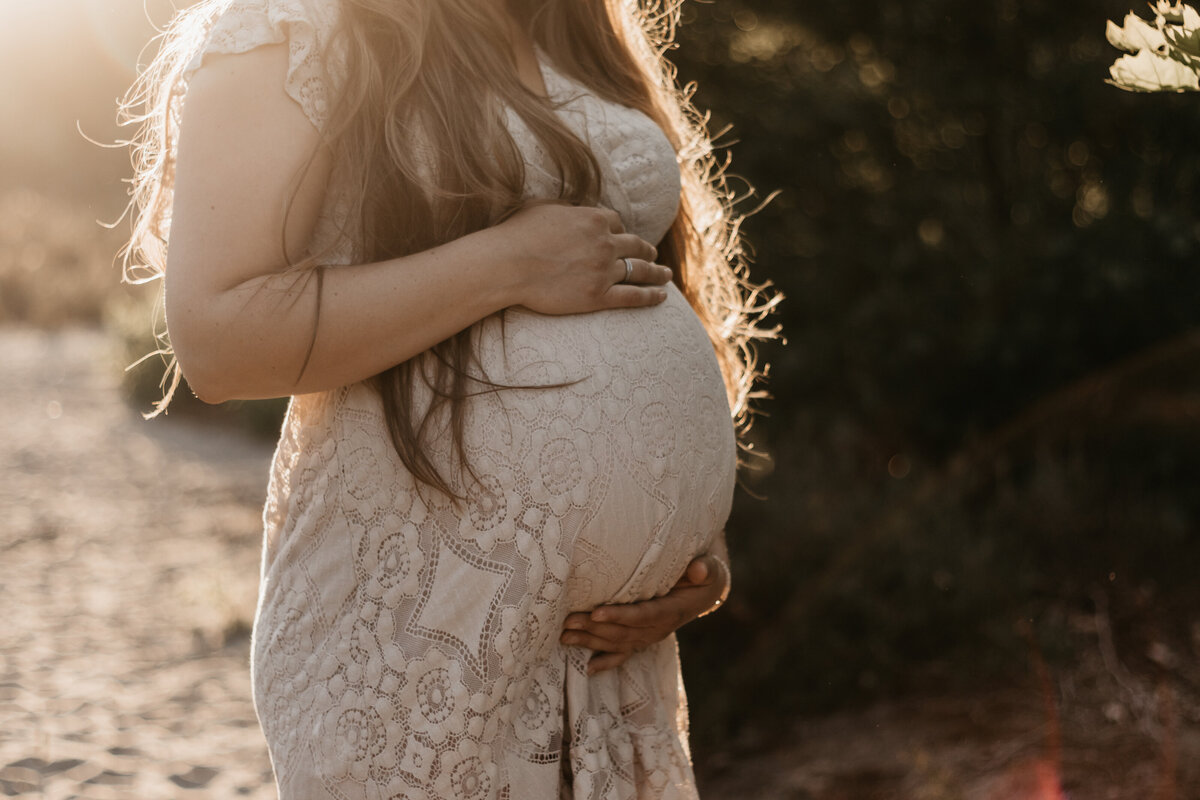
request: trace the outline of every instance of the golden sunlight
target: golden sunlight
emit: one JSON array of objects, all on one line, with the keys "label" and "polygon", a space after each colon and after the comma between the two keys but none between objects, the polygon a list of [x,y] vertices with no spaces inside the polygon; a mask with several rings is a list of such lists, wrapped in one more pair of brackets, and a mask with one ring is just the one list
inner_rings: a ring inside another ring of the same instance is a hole
[{"label": "golden sunlight", "polygon": [[120,191],[119,177],[126,171],[127,156],[116,151],[104,151],[86,141],[85,136],[104,142],[113,142],[122,135],[115,123],[116,103],[134,77],[139,54],[154,33],[154,26],[169,20],[171,4],[166,0],[115,3],[104,0],[49,0],[42,2],[0,0],[0,177],[0,190],[23,186],[45,191],[64,192],[109,206],[104,198]]}]

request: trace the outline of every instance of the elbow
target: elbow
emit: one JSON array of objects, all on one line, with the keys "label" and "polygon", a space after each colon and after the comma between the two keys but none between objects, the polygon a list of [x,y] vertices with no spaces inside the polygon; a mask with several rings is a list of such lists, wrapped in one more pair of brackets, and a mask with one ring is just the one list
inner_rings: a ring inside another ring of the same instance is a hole
[{"label": "elbow", "polygon": [[198,399],[207,404],[219,404],[227,401],[285,396],[291,393],[288,386],[281,381],[281,370],[270,342],[260,339],[257,331],[215,301],[199,307],[173,306],[168,292],[166,308],[168,329],[176,360],[189,387]]},{"label": "elbow", "polygon": [[225,391],[220,387],[207,382],[197,382],[185,372],[184,378],[193,394],[204,403],[210,405],[218,405],[233,399],[232,393]]},{"label": "elbow", "polygon": [[222,379],[222,370],[217,368],[201,354],[188,347],[180,348],[179,344],[173,344],[175,355],[184,379],[192,393],[202,402],[212,405],[218,405],[234,398],[234,394]]},{"label": "elbow", "polygon": [[168,331],[174,355],[184,379],[192,393],[204,403],[215,405],[235,398],[227,383],[230,365],[222,363],[219,353],[220,346],[213,330],[196,325],[195,321],[177,313],[172,320],[169,309]]},{"label": "elbow", "polygon": [[215,299],[197,302],[195,297],[179,291],[172,291],[169,284],[165,299],[166,326],[174,356],[190,391],[205,404],[217,405],[236,398],[233,388],[230,384],[230,376],[236,373],[235,365],[229,361],[230,350],[223,335],[228,327],[213,310]]},{"label": "elbow", "polygon": [[183,376],[193,394],[205,404],[215,405],[234,400],[245,400],[284,396],[292,393],[279,384],[275,369],[261,358],[261,352],[234,335],[215,327],[190,330],[186,330],[171,340],[175,355]]}]

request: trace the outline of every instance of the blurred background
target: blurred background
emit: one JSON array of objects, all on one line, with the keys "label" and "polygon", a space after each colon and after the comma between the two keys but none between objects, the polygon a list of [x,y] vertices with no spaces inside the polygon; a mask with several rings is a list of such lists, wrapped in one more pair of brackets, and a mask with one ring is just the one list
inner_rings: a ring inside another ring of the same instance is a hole
[{"label": "blurred background", "polygon": [[[681,634],[697,764],[709,796],[815,798],[1200,797],[1200,216],[1200,98],[1127,94],[1103,83],[1116,52],[1104,40],[1104,20],[1124,17],[1130,3],[1026,0],[805,3],[717,0],[686,5],[674,60],[731,150],[734,185],[779,195],[745,225],[756,254],[753,274],[787,295],[777,317],[788,343],[763,347],[771,393],[752,432],[756,448],[728,530],[736,583],[728,607]],[[191,508],[220,478],[264,471],[280,405],[246,404],[212,411],[184,401],[169,419],[143,423],[162,365],[122,374],[121,367],[151,349],[152,296],[119,284],[114,256],[127,226],[99,227],[122,213],[128,153],[86,141],[116,142],[115,101],[132,79],[142,43],[170,13],[167,1],[0,0],[0,371],[0,383],[60,387],[63,372],[39,373],[39,359],[101,370],[122,409],[104,412],[129,430],[146,430],[160,460],[184,449],[192,466],[167,488],[148,475],[144,489]],[[231,671],[230,703],[240,696],[258,543],[254,520],[266,472],[225,492],[227,534],[206,588],[186,595],[221,612],[183,619],[189,664]],[[43,485],[64,492],[60,462],[30,466],[37,444],[7,448],[3,464],[12,510],[0,536],[10,571],[41,557],[32,496]],[[70,416],[64,402],[32,388],[7,423],[27,436]],[[63,768],[89,785],[89,796],[135,796],[119,766]],[[8,787],[46,787],[57,761],[41,754],[8,763]],[[163,773],[193,797],[222,784],[193,760]],[[9,640],[7,686],[27,686],[16,674],[20,644]],[[29,712],[17,690],[0,687],[0,700]],[[198,440],[225,442],[209,457]],[[234,562],[251,574],[230,578]]]}]

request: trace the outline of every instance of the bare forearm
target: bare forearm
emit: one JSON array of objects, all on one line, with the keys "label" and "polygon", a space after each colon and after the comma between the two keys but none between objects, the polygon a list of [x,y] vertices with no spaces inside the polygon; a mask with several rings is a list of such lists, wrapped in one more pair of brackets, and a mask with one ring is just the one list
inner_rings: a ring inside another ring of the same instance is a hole
[{"label": "bare forearm", "polygon": [[335,157],[302,110],[282,89],[288,65],[288,48],[272,45],[241,54],[208,59],[189,84],[178,146],[166,281],[168,327],[177,358],[194,391],[207,401],[269,397],[325,390],[362,380],[406,360],[508,305],[519,304],[547,314],[581,313],[604,308],[647,306],[663,301],[670,271],[652,263],[654,247],[625,231],[615,211],[537,203],[515,213],[499,224],[422,253],[374,264],[328,268],[318,273],[288,270],[289,254],[306,252],[325,204]]},{"label": "bare forearm", "polygon": [[323,269],[319,301],[316,272],[277,273],[257,276],[224,290],[197,291],[192,287],[174,287],[168,274],[168,322],[177,354],[194,391],[208,402],[281,396],[325,390],[362,380],[416,355],[511,303],[507,264],[497,250],[495,233],[484,231],[421,253],[385,262]]}]

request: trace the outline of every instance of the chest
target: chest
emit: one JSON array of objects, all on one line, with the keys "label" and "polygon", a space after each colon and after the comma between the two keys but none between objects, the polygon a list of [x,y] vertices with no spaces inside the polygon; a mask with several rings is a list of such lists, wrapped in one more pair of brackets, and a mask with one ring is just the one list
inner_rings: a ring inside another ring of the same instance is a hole
[{"label": "chest", "polygon": [[[620,214],[627,230],[653,243],[659,243],[678,214],[680,190],[680,173],[675,151],[665,134],[653,120],[638,110],[602,99],[554,69],[542,56],[540,67],[549,98],[565,125],[591,149],[600,168],[602,203]],[[526,169],[525,195],[529,198],[556,198],[559,191],[559,178],[550,155],[515,113],[508,112],[509,129],[524,157]]]},{"label": "chest", "polygon": [[[592,150],[600,170],[601,204],[619,213],[626,230],[658,245],[678,214],[681,187],[679,166],[673,146],[656,123],[640,111],[599,98],[583,86],[560,74],[542,56],[533,64],[540,72],[548,98],[567,127]],[[314,235],[312,250],[322,254],[324,263],[341,264],[354,263],[349,174],[335,170]],[[523,157],[525,168],[524,196],[528,199],[558,199],[561,181],[552,157],[516,113],[508,111],[507,126]]]}]

